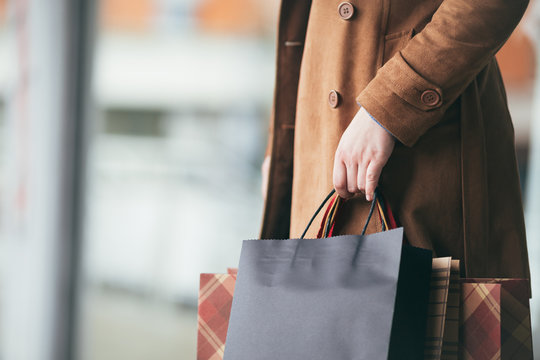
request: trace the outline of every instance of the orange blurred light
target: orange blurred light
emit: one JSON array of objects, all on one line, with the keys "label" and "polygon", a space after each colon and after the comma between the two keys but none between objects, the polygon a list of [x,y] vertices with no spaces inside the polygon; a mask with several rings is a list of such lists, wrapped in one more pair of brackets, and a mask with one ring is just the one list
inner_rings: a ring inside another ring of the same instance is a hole
[{"label": "orange blurred light", "polygon": [[0,23],[5,23],[6,19],[6,6],[7,0],[0,0]]},{"label": "orange blurred light", "polygon": [[531,40],[519,27],[512,35],[507,42],[496,55],[505,84],[509,87],[514,88],[526,88],[531,86],[534,80],[535,70],[535,54],[533,44]]},{"label": "orange blurred light", "polygon": [[195,13],[195,16],[201,29],[208,31],[224,33],[234,33],[257,34],[263,32],[266,20],[262,14],[264,7],[259,4],[257,0],[202,0]]},{"label": "orange blurred light", "polygon": [[155,11],[154,0],[101,0],[100,17],[102,27],[106,29],[135,31],[146,30],[150,27]]}]

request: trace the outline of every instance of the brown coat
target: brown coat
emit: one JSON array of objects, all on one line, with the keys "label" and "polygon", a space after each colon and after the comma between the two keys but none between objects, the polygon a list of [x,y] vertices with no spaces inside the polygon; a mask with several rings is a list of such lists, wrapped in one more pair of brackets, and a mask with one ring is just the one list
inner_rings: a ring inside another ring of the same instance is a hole
[{"label": "brown coat", "polygon": [[[341,1],[321,0],[282,0],[278,27],[277,70],[271,126],[267,154],[271,156],[268,187],[260,238],[286,238],[299,236],[316,207],[332,187],[333,158],[341,135],[361,105],[397,138],[395,148],[381,176],[379,184],[412,245],[433,249],[436,256],[451,256],[462,259],[467,277],[530,277],[519,180],[515,156],[514,131],[507,105],[505,90],[494,55],[507,39],[521,18],[529,0],[349,0],[355,14],[348,20],[337,10]],[[368,208],[367,203],[359,197],[348,201],[336,225],[338,233],[359,233]],[[335,90],[340,94],[337,107],[329,106],[329,90]],[[369,231],[378,231],[376,224]]]}]

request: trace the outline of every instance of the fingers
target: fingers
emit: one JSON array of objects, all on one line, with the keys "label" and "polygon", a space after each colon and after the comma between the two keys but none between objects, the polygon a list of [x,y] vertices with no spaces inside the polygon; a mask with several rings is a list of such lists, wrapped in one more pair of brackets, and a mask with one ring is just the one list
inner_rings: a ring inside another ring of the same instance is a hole
[{"label": "fingers", "polygon": [[355,179],[355,184],[357,188],[357,192],[365,193],[365,188],[366,180],[365,175],[366,177],[366,169],[367,165],[368,164],[364,165],[360,163],[358,167],[358,171],[356,181]]},{"label": "fingers", "polygon": [[346,165],[346,169],[347,173],[346,175],[347,179],[347,191],[351,194],[355,194],[359,192],[359,188],[357,186],[357,180],[358,166],[355,162],[351,165]]},{"label": "fingers", "polygon": [[364,193],[367,201],[372,201],[374,197],[374,192],[378,184],[380,176],[390,154],[372,148],[368,148],[363,151],[352,150],[346,151],[340,148],[341,143],[336,152],[334,160],[334,168],[333,177],[334,187],[339,196],[346,199],[354,196],[359,193]]},{"label": "fingers", "polygon": [[345,165],[337,155],[334,162],[333,177],[333,181],[334,187],[339,196],[346,199],[351,197],[354,195],[348,191],[348,180],[347,169]]},{"label": "fingers", "polygon": [[383,168],[388,160],[394,148],[395,139],[384,129],[376,123],[363,107],[357,113],[343,134],[338,145],[334,161],[334,186],[339,195],[344,198],[351,197],[360,192],[364,192],[368,201],[372,200]]},{"label": "fingers", "polygon": [[341,198],[349,198],[360,192],[365,193],[367,201],[371,201],[374,196],[374,191],[378,184],[379,179],[384,163],[374,158],[368,165],[360,164],[357,166],[346,166],[342,161],[335,161],[333,185]]},{"label": "fingers", "polygon": [[372,201],[374,196],[374,191],[377,186],[382,169],[384,165],[384,162],[377,160],[372,160],[369,164],[366,170],[365,181],[365,192],[367,201]]}]

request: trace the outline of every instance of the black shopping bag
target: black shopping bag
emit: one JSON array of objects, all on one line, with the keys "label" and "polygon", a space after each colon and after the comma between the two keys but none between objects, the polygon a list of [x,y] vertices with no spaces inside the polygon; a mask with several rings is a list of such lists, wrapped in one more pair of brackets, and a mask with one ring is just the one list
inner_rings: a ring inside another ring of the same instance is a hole
[{"label": "black shopping bag", "polygon": [[[370,235],[346,235],[315,239],[255,240],[243,241],[224,354],[224,360],[336,360],[419,359],[423,358],[429,285],[432,265],[432,254],[429,250],[403,245],[403,227]],[[372,203],[369,219],[379,199],[377,195]],[[318,210],[317,214],[332,194],[331,192]]]}]

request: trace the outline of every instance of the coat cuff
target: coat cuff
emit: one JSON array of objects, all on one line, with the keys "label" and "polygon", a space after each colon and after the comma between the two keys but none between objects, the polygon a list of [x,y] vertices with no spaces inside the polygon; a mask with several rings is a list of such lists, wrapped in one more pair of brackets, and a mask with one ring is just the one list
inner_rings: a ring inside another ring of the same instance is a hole
[{"label": "coat cuff", "polygon": [[439,121],[444,114],[445,101],[442,90],[439,86],[418,74],[405,60],[399,51],[395,56],[390,59],[384,66],[380,68],[374,78],[356,98],[356,102],[360,104],[386,129],[403,144],[410,147],[414,145],[420,136]]}]

